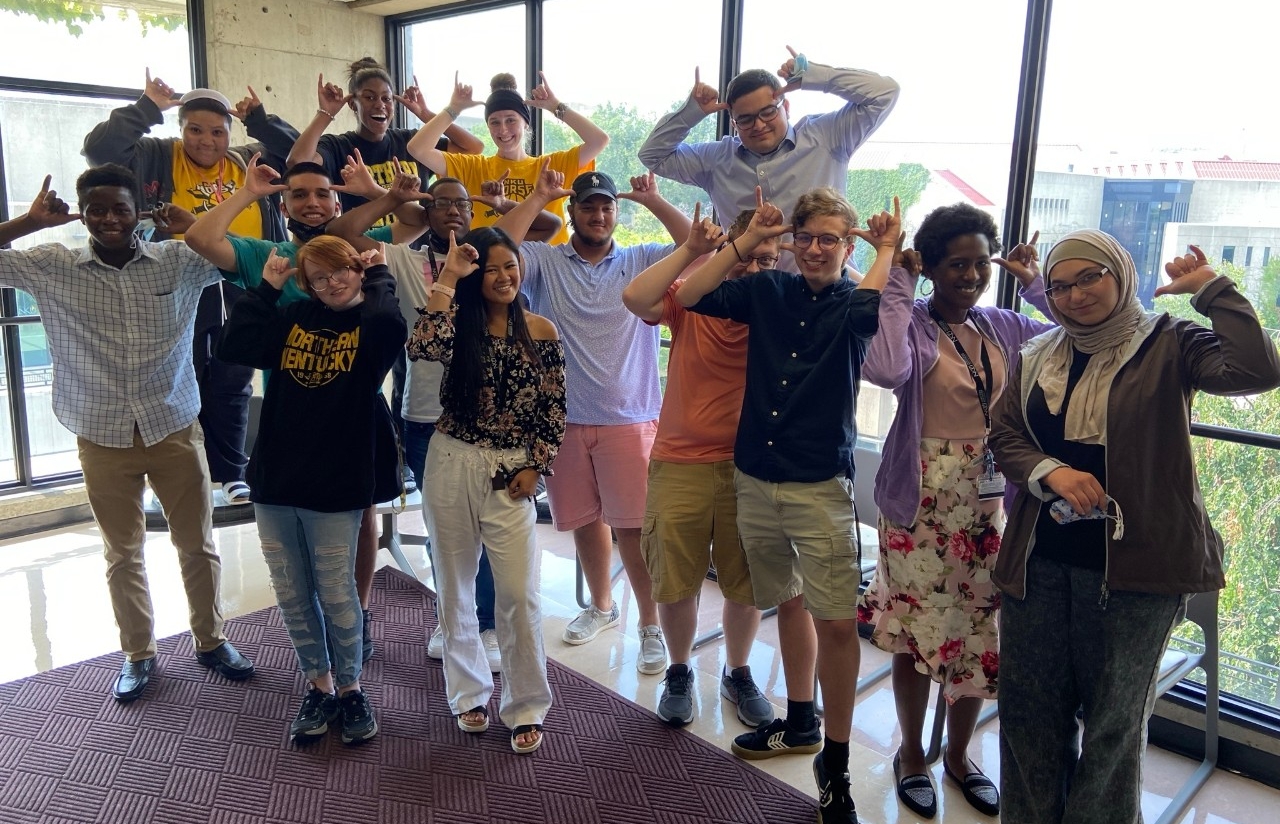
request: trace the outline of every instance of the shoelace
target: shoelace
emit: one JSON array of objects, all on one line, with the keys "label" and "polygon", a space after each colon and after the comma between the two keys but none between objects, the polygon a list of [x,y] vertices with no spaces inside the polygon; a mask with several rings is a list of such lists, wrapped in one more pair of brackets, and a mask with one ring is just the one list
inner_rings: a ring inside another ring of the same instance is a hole
[{"label": "shoelace", "polygon": [[664,680],[669,692],[679,695],[685,695],[690,692],[693,678],[691,670],[684,673],[675,675],[670,675]]},{"label": "shoelace", "polygon": [[738,693],[741,698],[755,698],[761,694],[759,688],[750,677],[742,675],[734,675],[730,674],[730,680],[734,688]]}]

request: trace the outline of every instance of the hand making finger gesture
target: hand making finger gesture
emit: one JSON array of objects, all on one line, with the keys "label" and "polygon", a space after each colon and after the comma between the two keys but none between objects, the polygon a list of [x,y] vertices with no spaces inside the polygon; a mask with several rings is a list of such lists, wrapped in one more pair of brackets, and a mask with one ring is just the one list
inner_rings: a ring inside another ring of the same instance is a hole
[{"label": "hand making finger gesture", "polygon": [[148,213],[144,213],[140,216],[150,216],[156,227],[170,235],[181,235],[186,233],[195,222],[197,218],[195,214],[173,203],[160,203]]},{"label": "hand making finger gesture", "polygon": [[458,245],[456,241],[455,233],[451,230],[449,234],[449,247],[446,259],[441,273],[442,277],[450,274],[455,280],[461,280],[478,270],[478,251],[472,246],[466,243]]},{"label": "hand making finger gesture", "polygon": [[704,115],[714,114],[729,109],[728,104],[719,101],[719,94],[716,88],[701,81],[700,76],[700,67],[695,67],[695,82],[691,94],[692,99],[697,103]]},{"label": "hand making finger gesture", "polygon": [[394,95],[394,99],[400,103],[421,122],[425,123],[433,117],[433,113],[428,109],[417,79],[414,74],[412,85],[404,89],[401,94]]},{"label": "hand making finger gesture", "polygon": [[538,178],[535,184],[534,195],[545,199],[545,202],[551,202],[560,198],[574,195],[572,190],[564,188],[565,177],[563,173],[549,168],[550,164],[550,157],[544,157],[540,165]]},{"label": "hand making finger gesture", "polygon": [[1165,272],[1170,280],[1169,284],[1160,286],[1154,291],[1154,295],[1194,294],[1210,281],[1219,276],[1209,263],[1204,253],[1199,247],[1192,245],[1188,254],[1175,258],[1165,265]]},{"label": "hand making finger gesture", "polygon": [[898,248],[902,241],[901,220],[899,200],[896,195],[893,199],[893,213],[885,211],[870,216],[867,221],[867,229],[853,227],[849,233],[877,248]]},{"label": "hand making finger gesture", "polygon": [[347,95],[341,87],[332,83],[326,83],[323,78],[323,74],[319,74],[317,86],[318,108],[331,118],[335,118],[349,102],[353,99],[353,95]]},{"label": "hand making finger gesture", "polygon": [[507,168],[498,179],[482,181],[480,194],[470,197],[471,202],[483,204],[496,211],[502,212],[509,199],[505,196],[505,183],[511,172]]},{"label": "hand making finger gesture", "polygon": [[254,89],[250,86],[247,86],[248,95],[236,104],[234,108],[230,113],[235,117],[242,122],[255,110],[262,107],[262,103]]},{"label": "hand making finger gesture", "polygon": [[180,105],[178,98],[174,89],[158,77],[152,78],[148,67],[146,73],[146,83],[144,89],[144,95],[155,104],[161,112]]},{"label": "hand making finger gesture", "polygon": [[1029,241],[1018,244],[1003,257],[993,257],[992,262],[1014,275],[1025,289],[1040,273],[1037,246],[1039,233],[1037,230]]},{"label": "hand making finger gesture", "polygon": [[630,177],[631,190],[617,195],[617,200],[629,200],[647,207],[660,197],[654,172],[650,171],[643,175]]},{"label": "hand making finger gesture", "polygon": [[253,194],[256,200],[278,192],[283,191],[289,187],[284,182],[275,182],[280,180],[280,173],[268,166],[260,164],[261,152],[254,152],[246,168],[246,179],[245,188]]},{"label": "hand making finger gesture", "polygon": [[[761,187],[756,186],[756,199],[757,203],[754,214],[743,236],[752,235],[755,239],[753,245],[759,241],[783,235],[792,232],[793,227],[784,220],[782,212],[778,207],[764,199]],[[794,245],[783,243],[782,248],[795,252]]]},{"label": "hand making finger gesture", "polygon": [[362,197],[369,201],[382,196],[386,191],[373,177],[371,169],[365,164],[358,148],[353,148],[352,154],[348,155],[345,163],[340,172],[342,183],[334,182],[331,186],[332,190]]},{"label": "hand making finger gesture", "polygon": [[540,83],[531,90],[530,97],[524,101],[527,105],[553,112],[560,103],[547,83],[543,72],[538,72]]},{"label": "hand making finger gesture", "polygon": [[426,192],[421,191],[421,180],[417,175],[409,173],[400,163],[397,159],[393,158],[393,163],[396,173],[389,191],[393,198],[402,204],[417,201],[429,201],[434,200],[434,196]]},{"label": "hand making finger gesture", "polygon": [[696,256],[701,256],[715,251],[723,245],[726,239],[725,232],[709,217],[701,217],[701,203],[696,201],[692,221],[692,225],[685,246]]},{"label": "hand making finger gesture", "polygon": [[41,190],[33,200],[31,205],[27,212],[27,218],[40,228],[50,228],[66,224],[80,219],[80,214],[72,212],[68,204],[57,196],[57,192],[50,189],[52,175],[45,175]]},{"label": "hand making finger gesture", "polygon": [[775,98],[781,97],[785,93],[799,89],[804,68],[808,61],[789,45],[785,47],[792,57],[783,63],[778,72],[779,76],[787,82],[779,91],[775,93]]},{"label": "hand making finger gesture", "polygon": [[384,243],[378,243],[376,247],[368,249],[358,253],[356,258],[363,268],[367,268],[372,266],[386,263]]},{"label": "hand making finger gesture", "polygon": [[475,100],[473,96],[473,86],[460,83],[458,72],[455,72],[455,80],[454,89],[450,101],[450,108],[455,112],[459,113],[464,110],[481,104],[482,101]]},{"label": "hand making finger gesture", "polygon": [[292,266],[288,257],[277,256],[277,250],[273,247],[270,251],[262,272],[262,278],[278,290],[282,290],[287,282],[297,274],[297,268]]}]

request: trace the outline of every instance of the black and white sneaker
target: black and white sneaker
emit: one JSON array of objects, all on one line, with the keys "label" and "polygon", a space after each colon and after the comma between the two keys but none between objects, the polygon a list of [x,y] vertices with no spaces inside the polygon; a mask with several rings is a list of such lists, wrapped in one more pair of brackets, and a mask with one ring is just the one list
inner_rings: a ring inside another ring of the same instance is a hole
[{"label": "black and white sneaker", "polygon": [[668,667],[663,690],[657,706],[657,714],[666,723],[673,726],[681,726],[690,723],[694,716],[692,689],[693,685],[693,672],[687,664],[674,664]]},{"label": "black and white sneaker", "polygon": [[328,732],[329,726],[340,714],[337,696],[324,692],[312,687],[305,696],[294,720],[290,726],[290,735],[296,744],[305,744],[318,740]]},{"label": "black and white sneaker", "polygon": [[364,693],[360,690],[353,690],[340,696],[337,700],[342,715],[342,740],[344,744],[357,744],[369,740],[377,734],[378,728],[372,709]]},{"label": "black and white sneaker", "polygon": [[813,762],[813,770],[819,793],[818,824],[858,824],[856,809],[850,793],[850,774],[846,772],[836,775],[828,775],[820,751]]},{"label": "black and white sneaker", "polygon": [[731,746],[732,752],[739,757],[748,760],[760,760],[788,754],[805,754],[819,752],[822,747],[822,737],[820,727],[816,724],[812,730],[802,733],[798,733],[792,730],[783,719],[775,719],[770,723],[751,732],[737,736]]}]

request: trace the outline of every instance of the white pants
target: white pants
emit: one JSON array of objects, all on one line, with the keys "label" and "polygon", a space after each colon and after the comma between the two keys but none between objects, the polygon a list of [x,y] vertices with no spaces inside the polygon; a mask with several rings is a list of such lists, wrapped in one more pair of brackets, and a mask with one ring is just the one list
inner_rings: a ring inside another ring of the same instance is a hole
[{"label": "white pants", "polygon": [[534,535],[536,510],[532,500],[513,499],[505,489],[493,490],[491,481],[500,462],[511,468],[527,464],[525,449],[501,450],[474,446],[437,431],[429,443],[424,476],[428,529],[432,539],[436,582],[439,588],[438,618],[444,639],[444,669],[447,697],[454,715],[488,704],[493,691],[493,679],[479,634],[475,608],[475,582],[482,542],[487,548],[495,584],[495,625],[502,658],[502,687],[499,714],[506,727],[541,723],[553,700],[547,678],[540,603],[540,559]]}]

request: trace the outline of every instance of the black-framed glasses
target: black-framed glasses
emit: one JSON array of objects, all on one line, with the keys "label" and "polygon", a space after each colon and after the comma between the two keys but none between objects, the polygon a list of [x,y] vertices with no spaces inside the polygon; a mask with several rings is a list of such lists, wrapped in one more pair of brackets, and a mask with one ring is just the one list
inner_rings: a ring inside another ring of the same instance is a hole
[{"label": "black-framed glasses", "polygon": [[757,119],[763,122],[770,122],[777,118],[780,111],[780,106],[776,104],[772,104],[754,113],[733,116],[732,120],[739,129],[746,129],[751,127]]},{"label": "black-framed glasses", "polygon": [[309,281],[312,290],[318,293],[326,292],[331,286],[333,281],[340,278],[344,279],[351,271],[351,267],[342,267],[327,274],[319,276]]},{"label": "black-framed glasses", "polygon": [[466,198],[455,199],[443,198],[437,198],[428,202],[428,208],[441,212],[446,212],[455,207],[461,212],[467,212],[472,211],[473,207],[472,202]]},{"label": "black-framed glasses", "polygon": [[779,256],[766,254],[767,255],[751,256],[749,255],[739,259],[742,264],[749,266],[754,262],[760,270],[765,270],[772,269],[778,264]]},{"label": "black-framed glasses", "polygon": [[1045,295],[1053,301],[1060,301],[1069,297],[1073,288],[1078,288],[1082,291],[1089,291],[1098,285],[1109,272],[1108,267],[1103,267],[1096,271],[1083,274],[1075,282],[1068,284],[1058,284],[1045,288]]},{"label": "black-framed glasses", "polygon": [[845,238],[830,234],[815,235],[801,232],[793,234],[793,245],[800,249],[809,249],[815,240],[822,251],[830,251],[834,249],[841,243],[845,241]]}]

